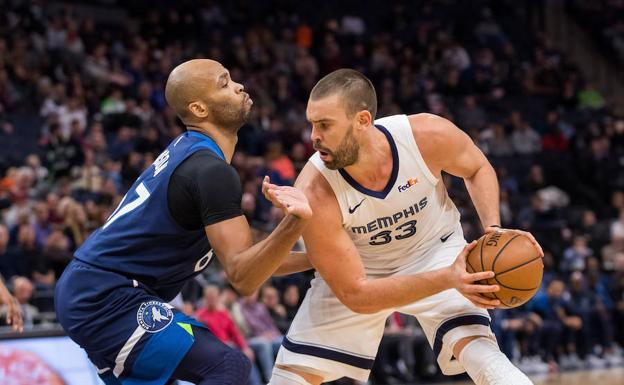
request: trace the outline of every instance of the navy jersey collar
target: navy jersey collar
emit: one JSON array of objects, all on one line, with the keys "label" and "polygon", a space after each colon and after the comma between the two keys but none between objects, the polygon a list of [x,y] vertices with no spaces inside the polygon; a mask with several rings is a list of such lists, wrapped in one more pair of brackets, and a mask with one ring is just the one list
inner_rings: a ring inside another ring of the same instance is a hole
[{"label": "navy jersey collar", "polygon": [[203,141],[199,142],[193,145],[193,147],[205,147],[211,150],[223,160],[225,160],[224,154],[220,148],[212,138],[205,134],[201,132],[193,130],[188,130],[185,134],[189,137],[194,137]]},{"label": "navy jersey collar", "polygon": [[387,129],[383,126],[378,124],[374,126],[381,131],[386,137],[390,145],[392,156],[392,172],[389,180],[384,189],[381,191],[372,190],[365,187],[360,184],[351,177],[345,169],[339,169],[338,171],[345,180],[349,184],[358,191],[364,194],[381,199],[385,199],[385,198],[391,190],[395,183],[398,175],[399,165],[399,160],[397,148],[394,139]]}]

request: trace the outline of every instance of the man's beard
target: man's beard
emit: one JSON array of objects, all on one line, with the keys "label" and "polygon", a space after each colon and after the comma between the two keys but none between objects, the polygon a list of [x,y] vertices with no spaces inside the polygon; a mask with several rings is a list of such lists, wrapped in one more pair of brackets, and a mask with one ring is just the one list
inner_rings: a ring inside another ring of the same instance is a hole
[{"label": "man's beard", "polygon": [[359,155],[360,146],[353,135],[353,127],[352,125],[335,152],[330,151],[324,148],[319,146],[315,143],[314,148],[327,153],[332,156],[330,160],[324,163],[327,168],[333,170],[345,168],[357,162]]},{"label": "man's beard", "polygon": [[211,110],[211,114],[213,117],[215,124],[220,128],[232,132],[236,132],[248,121],[251,112],[251,108],[248,108],[246,104],[246,98],[244,98],[240,105],[221,104],[213,106]]}]

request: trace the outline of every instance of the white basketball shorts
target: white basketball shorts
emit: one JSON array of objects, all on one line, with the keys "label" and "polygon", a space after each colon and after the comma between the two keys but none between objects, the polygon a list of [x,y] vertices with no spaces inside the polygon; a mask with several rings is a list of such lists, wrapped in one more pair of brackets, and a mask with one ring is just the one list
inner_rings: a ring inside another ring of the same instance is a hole
[{"label": "white basketball shorts", "polygon": [[[486,310],[478,308],[454,289],[444,291],[411,304],[398,308],[389,309],[373,314],[359,314],[350,310],[337,299],[327,284],[317,273],[279,350],[276,364],[290,366],[322,376],[326,382],[346,376],[361,381],[368,379],[384,330],[386,318],[395,311],[415,316],[421,325],[434,352],[442,372],[448,375],[458,374],[466,371],[452,355],[452,348],[459,339],[470,336],[484,336],[495,338],[490,328],[490,318]],[[424,255],[414,259],[415,262],[394,274],[399,275],[414,274],[437,269],[451,265],[466,243],[460,229],[444,242],[438,241],[438,247],[433,248]]]}]

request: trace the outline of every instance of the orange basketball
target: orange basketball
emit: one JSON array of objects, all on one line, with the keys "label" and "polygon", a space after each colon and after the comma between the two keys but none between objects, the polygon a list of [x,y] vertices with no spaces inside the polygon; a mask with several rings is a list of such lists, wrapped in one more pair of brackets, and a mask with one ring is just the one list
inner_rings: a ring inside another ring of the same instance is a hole
[{"label": "orange basketball", "polygon": [[496,284],[500,286],[500,291],[493,293],[480,293],[489,298],[499,299],[501,303],[500,308],[511,308],[519,306],[531,299],[540,287],[543,273],[543,261],[535,247],[527,237],[511,231],[500,230],[483,236],[478,241],[477,245],[472,249],[467,258],[467,271],[471,273],[485,271],[491,271],[495,272],[495,277],[479,283],[491,285]]}]

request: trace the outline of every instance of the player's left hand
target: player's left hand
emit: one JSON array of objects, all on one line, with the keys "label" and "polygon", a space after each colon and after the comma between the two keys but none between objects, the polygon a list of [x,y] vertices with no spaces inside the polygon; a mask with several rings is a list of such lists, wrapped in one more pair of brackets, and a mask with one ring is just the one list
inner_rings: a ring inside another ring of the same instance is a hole
[{"label": "player's left hand", "polygon": [[269,177],[265,175],[262,185],[262,192],[266,199],[270,201],[274,206],[284,210],[285,215],[293,215],[301,219],[307,219],[311,217],[313,212],[306,197],[302,191],[294,187],[288,186],[280,186],[270,183]]},{"label": "player's left hand", "polygon": [[516,229],[509,229],[497,227],[490,226],[485,229],[485,234],[486,234],[498,231],[510,231],[524,236],[527,237],[536,248],[539,252],[540,256],[543,257],[544,253],[542,248],[532,234],[529,232],[524,231]]}]

